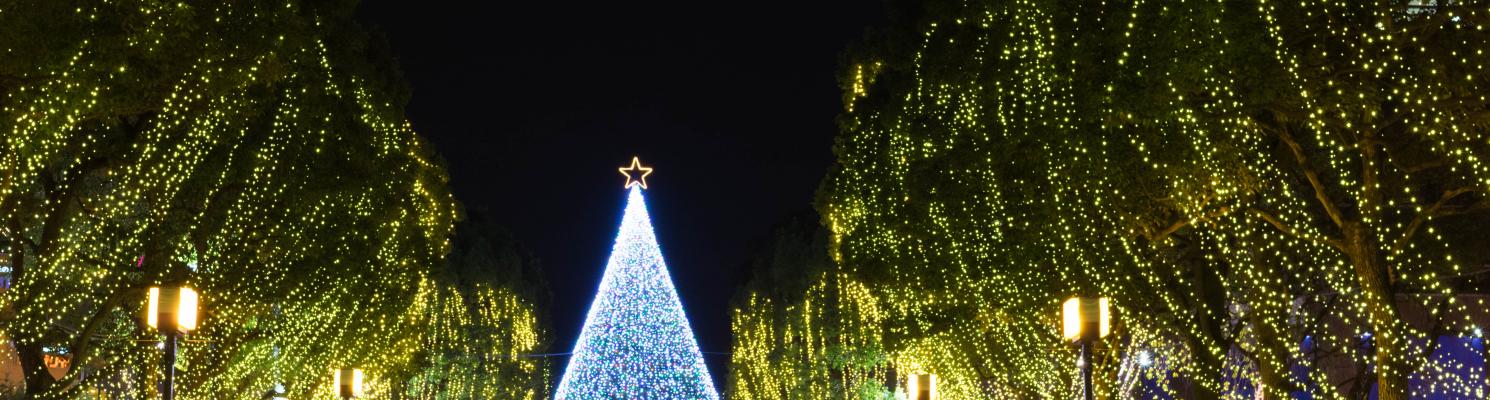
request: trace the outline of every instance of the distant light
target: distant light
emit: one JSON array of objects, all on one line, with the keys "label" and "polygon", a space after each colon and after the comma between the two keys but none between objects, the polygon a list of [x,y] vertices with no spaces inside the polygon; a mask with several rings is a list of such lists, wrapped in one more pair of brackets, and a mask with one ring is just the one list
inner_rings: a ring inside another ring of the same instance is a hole
[{"label": "distant light", "polygon": [[1138,364],[1142,367],[1148,367],[1152,366],[1153,362],[1152,355],[1148,350],[1143,350],[1138,355]]},{"label": "distant light", "polygon": [[1472,327],[1472,332],[1475,337],[1483,337],[1483,332],[1481,328],[1477,326]]}]

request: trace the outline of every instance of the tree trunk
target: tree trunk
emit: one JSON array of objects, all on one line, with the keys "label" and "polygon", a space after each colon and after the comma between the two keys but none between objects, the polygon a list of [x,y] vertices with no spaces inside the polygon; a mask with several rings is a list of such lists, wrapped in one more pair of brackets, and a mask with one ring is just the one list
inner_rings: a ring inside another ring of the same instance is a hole
[{"label": "tree trunk", "polygon": [[36,343],[24,343],[16,342],[15,346],[24,376],[25,386],[25,399],[45,399],[50,398],[49,391],[54,387],[55,381],[48,370],[44,358],[44,352],[41,345]]},{"label": "tree trunk", "polygon": [[[1179,336],[1185,341],[1187,349],[1195,363],[1195,368],[1184,375],[1188,389],[1189,398],[1193,400],[1221,400],[1221,395],[1216,389],[1222,386],[1220,371],[1224,371],[1224,360],[1213,355],[1207,347],[1194,335],[1187,335],[1183,334]],[[1212,339],[1217,341],[1224,347],[1230,348],[1230,342],[1218,337]],[[1201,326],[1209,325],[1202,319]],[[1206,333],[1210,333],[1209,329],[1203,329]]]},{"label": "tree trunk", "polygon": [[1249,353],[1250,357],[1258,372],[1259,382],[1255,389],[1263,392],[1262,399],[1284,399],[1289,398],[1289,394],[1299,389],[1289,377],[1291,363],[1289,347],[1293,342],[1289,336],[1272,325],[1261,322],[1260,316],[1252,316],[1249,323],[1258,331],[1255,348]]},{"label": "tree trunk", "polygon": [[1200,384],[1197,382],[1188,382],[1188,398],[1192,400],[1218,400],[1222,399],[1220,393],[1208,386]]},{"label": "tree trunk", "polygon": [[[9,337],[17,354],[17,358],[20,364],[24,382],[26,399],[41,399],[42,395],[54,386],[54,381],[46,367],[42,345],[32,342],[26,342],[19,339],[12,333]],[[12,288],[6,290],[14,290],[14,286],[28,273],[30,266],[26,261],[27,254],[20,244],[13,244],[11,255]],[[18,313],[26,308],[22,305],[28,299],[24,297],[16,298],[13,291],[12,295],[11,313]],[[15,234],[19,234],[19,229],[13,229]],[[12,225],[16,225],[12,219]]]},{"label": "tree trunk", "polygon": [[1291,385],[1287,377],[1279,373],[1276,369],[1260,366],[1258,370],[1260,383],[1253,390],[1262,392],[1261,396],[1254,394],[1253,398],[1270,399],[1275,397],[1284,399],[1288,398],[1288,393],[1290,390],[1284,387]]},{"label": "tree trunk", "polygon": [[[1226,358],[1236,344],[1226,331],[1227,321],[1205,310],[1227,310],[1228,298],[1220,276],[1224,270],[1219,268],[1211,268],[1199,251],[1186,251],[1184,257],[1189,268],[1193,284],[1191,296],[1196,304],[1190,305],[1197,308],[1193,314],[1198,333],[1190,333],[1181,327],[1176,330],[1185,342],[1197,368],[1189,377],[1190,395],[1192,400],[1219,400],[1224,397],[1218,389],[1225,386],[1225,379],[1221,372],[1225,370]],[[1206,343],[1211,343],[1215,348],[1209,348]],[[1174,293],[1180,296],[1184,293]]]},{"label": "tree trunk", "polygon": [[1358,222],[1351,222],[1344,231],[1346,243],[1345,250],[1352,264],[1363,294],[1367,320],[1373,340],[1375,373],[1377,377],[1378,400],[1407,400],[1409,367],[1405,360],[1406,338],[1399,337],[1405,330],[1399,329],[1401,318],[1396,303],[1395,290],[1389,281],[1386,264],[1377,240],[1369,228]]}]

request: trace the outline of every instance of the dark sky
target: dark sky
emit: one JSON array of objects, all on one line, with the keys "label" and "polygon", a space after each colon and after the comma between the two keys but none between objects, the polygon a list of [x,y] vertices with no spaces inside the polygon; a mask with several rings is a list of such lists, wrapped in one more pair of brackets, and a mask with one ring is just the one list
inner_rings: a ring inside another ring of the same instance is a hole
[{"label": "dark sky", "polygon": [[[748,275],[743,269],[757,242],[787,215],[810,208],[818,182],[832,160],[831,145],[842,96],[836,80],[840,52],[884,18],[882,0],[624,1],[367,1],[361,6],[360,19],[385,34],[414,91],[408,114],[416,130],[431,140],[448,163],[455,197],[469,208],[483,208],[543,260],[554,295],[552,318],[557,337],[554,352],[570,351],[602,274],[626,195],[617,168],[636,155],[656,170],[648,179],[647,202],[663,252],[703,351],[730,351],[729,300]],[[726,355],[707,355],[716,386],[724,387]]]}]

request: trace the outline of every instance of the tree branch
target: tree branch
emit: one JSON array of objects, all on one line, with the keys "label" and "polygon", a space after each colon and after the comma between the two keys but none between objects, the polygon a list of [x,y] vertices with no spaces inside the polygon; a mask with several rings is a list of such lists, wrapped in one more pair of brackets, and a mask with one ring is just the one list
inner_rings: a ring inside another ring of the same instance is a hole
[{"label": "tree branch", "polygon": [[1379,185],[1380,179],[1378,167],[1379,154],[1377,150],[1379,143],[1373,132],[1368,132],[1359,141],[1357,146],[1361,156],[1361,198],[1357,212],[1365,219],[1378,223],[1381,216],[1380,206],[1384,203]]},{"label": "tree branch", "polygon": [[1248,210],[1252,213],[1272,225],[1280,231],[1291,236],[1320,244],[1329,246],[1344,251],[1344,245],[1340,240],[1326,237],[1323,238],[1315,237],[1301,233],[1272,215],[1262,210],[1253,208]]},{"label": "tree branch", "polygon": [[1330,219],[1343,231],[1345,224],[1343,215],[1337,206],[1329,196],[1318,174],[1310,164],[1300,144],[1293,136],[1287,127],[1286,122],[1280,121],[1279,127],[1276,131],[1283,142],[1287,145],[1312,188],[1318,202],[1322,205]]},{"label": "tree branch", "polygon": [[1405,246],[1428,219],[1436,215],[1441,208],[1449,201],[1458,196],[1473,191],[1468,188],[1459,188],[1445,191],[1437,201],[1428,208],[1417,214],[1414,218],[1408,225],[1401,236],[1393,244],[1388,254],[1393,255],[1399,254]]},{"label": "tree branch", "polygon": [[1173,223],[1167,227],[1152,235],[1148,238],[1150,242],[1160,242],[1166,239],[1170,235],[1185,227],[1196,223],[1205,222],[1230,212],[1230,207],[1223,206],[1212,212],[1196,218],[1181,219]]},{"label": "tree branch", "polygon": [[69,348],[74,355],[70,368],[67,375],[72,375],[75,380],[77,376],[72,368],[84,363],[90,355],[93,347],[91,338],[106,319],[112,315],[112,311],[121,304],[124,299],[134,294],[143,287],[137,286],[127,286],[119,289],[101,304],[97,308],[83,327],[78,331],[77,335]]}]

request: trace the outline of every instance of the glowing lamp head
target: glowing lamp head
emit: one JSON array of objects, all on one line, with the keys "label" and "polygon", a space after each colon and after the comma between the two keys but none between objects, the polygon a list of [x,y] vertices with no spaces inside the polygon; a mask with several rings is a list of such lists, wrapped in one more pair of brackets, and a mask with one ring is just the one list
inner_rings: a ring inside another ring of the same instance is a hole
[{"label": "glowing lamp head", "polygon": [[1073,297],[1063,302],[1063,337],[1069,341],[1094,340],[1106,337],[1110,332],[1109,300],[1105,297],[1099,298],[1091,298]]},{"label": "glowing lamp head", "polygon": [[185,334],[196,329],[198,321],[198,308],[199,298],[197,292],[193,289],[185,286],[175,287],[166,287],[154,286],[149,289],[146,318],[147,325],[166,334],[180,333]]},{"label": "glowing lamp head", "polygon": [[344,399],[350,399],[360,397],[364,395],[364,377],[362,369],[352,368],[344,368],[333,372],[333,388],[336,392],[338,396]]},{"label": "glowing lamp head", "polygon": [[910,374],[907,378],[907,400],[934,400],[939,399],[936,388],[936,381],[937,379],[935,374]]}]

